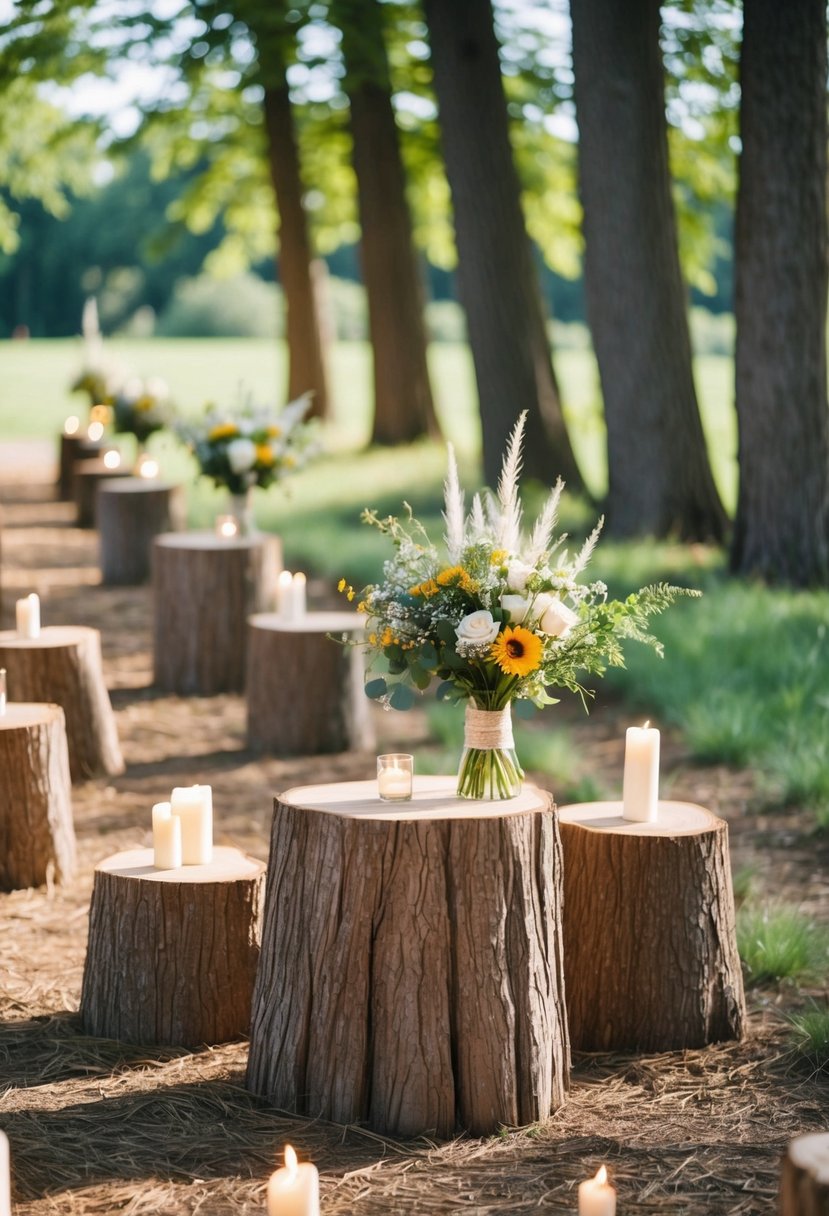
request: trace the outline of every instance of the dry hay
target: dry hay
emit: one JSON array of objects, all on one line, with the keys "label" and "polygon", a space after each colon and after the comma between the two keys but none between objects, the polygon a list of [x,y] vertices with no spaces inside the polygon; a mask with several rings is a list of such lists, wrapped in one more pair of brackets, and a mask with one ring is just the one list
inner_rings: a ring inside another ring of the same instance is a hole
[{"label": "dry hay", "polygon": [[[196,1051],[132,1047],[82,1035],[76,1014],[85,947],[87,909],[94,864],[101,856],[147,840],[148,807],[174,785],[206,780],[214,784],[218,839],[265,858],[273,792],[290,784],[319,778],[320,759],[257,759],[245,750],[242,698],[178,699],[150,689],[149,592],[89,586],[95,566],[95,535],[66,528],[66,509],[17,485],[4,515],[4,585],[48,589],[45,620],[92,624],[103,629],[106,670],[128,766],[123,778],[76,788],[74,800],[81,873],[72,887],[0,895],[0,1124],[11,1137],[17,1216],[88,1213],[240,1215],[265,1211],[264,1184],[286,1141],[320,1165],[325,1216],[572,1213],[577,1183],[605,1161],[620,1192],[620,1213],[769,1213],[775,1210],[780,1154],[791,1135],[829,1125],[827,1082],[803,1070],[788,1048],[786,1017],[798,1000],[792,992],[752,997],[751,1033],[744,1043],[645,1057],[596,1055],[577,1058],[569,1102],[546,1123],[483,1140],[396,1143],[361,1128],[299,1120],[269,1109],[244,1089],[245,1044]],[[793,894],[829,920],[826,857],[790,815],[758,819],[749,811],[755,792],[749,775],[689,767],[676,743],[666,740],[674,796],[703,801],[730,819],[737,864],[750,863],[766,876],[770,894]],[[621,764],[621,730],[612,706],[573,727],[595,770],[612,774]],[[389,746],[421,747],[426,739],[423,718],[379,716],[380,735]],[[326,776],[345,779],[369,776],[374,757],[356,754],[325,758]]]}]

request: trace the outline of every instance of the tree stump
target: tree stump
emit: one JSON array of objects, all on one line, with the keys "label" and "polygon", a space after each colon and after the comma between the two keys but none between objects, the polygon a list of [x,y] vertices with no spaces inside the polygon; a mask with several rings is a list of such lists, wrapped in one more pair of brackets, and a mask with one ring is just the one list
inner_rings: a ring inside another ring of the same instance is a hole
[{"label": "tree stump", "polygon": [[569,1061],[561,954],[560,845],[556,817],[548,795],[528,785],[518,798],[500,803],[457,800],[453,777],[416,778],[413,801],[400,805],[380,802],[375,781],[294,788],[275,801],[261,953],[254,994],[247,1086],[283,1110],[345,1123],[367,1120],[378,1132],[395,1136],[450,1135],[458,1125],[478,1135],[544,1118],[565,1100]]},{"label": "tree stump", "polygon": [[727,824],[702,807],[682,802],[660,802],[657,823],[624,821],[621,802],[596,802],[561,808],[560,819],[564,865],[564,956],[570,1036],[573,1049],[587,1051],[661,1051],[694,1047],[743,1036],[745,1012],[741,967],[737,949]]},{"label": "tree stump", "polygon": [[43,885],[52,874],[57,882],[68,882],[75,873],[75,839],[72,815],[69,761],[64,715],[60,707],[53,704],[9,703],[0,718],[0,889],[6,891]]},{"label": "tree stump", "polygon": [[120,466],[113,469],[107,467],[102,460],[89,460],[76,467],[74,475],[74,498],[77,510],[76,523],[78,527],[92,528],[97,526],[97,502],[99,488],[104,482],[119,479],[131,478],[130,469]]},{"label": "tree stump", "polygon": [[106,451],[110,450],[110,445],[97,441],[89,440],[86,434],[60,435],[59,471],[57,491],[60,501],[72,501],[74,494],[74,477],[78,462],[101,458]]},{"label": "tree stump", "polygon": [[217,847],[210,864],[167,870],[155,870],[152,849],[133,849],[107,858],[96,866],[90,911],[89,932],[80,1008],[85,1033],[132,1043],[196,1047],[239,1039],[248,1033],[252,992],[261,936],[261,910],[265,865],[234,848]]},{"label": "tree stump", "polygon": [[141,477],[130,477],[124,479],[108,480],[99,486],[97,504],[100,562],[103,585],[138,585],[150,579],[152,546],[156,536],[185,526],[184,492],[181,487]]},{"label": "tree stump", "polygon": [[780,1216],[829,1216],[829,1131],[801,1135],[789,1142],[786,1155],[783,1159],[780,1198]]},{"label": "tree stump", "polygon": [[375,739],[369,701],[364,692],[364,663],[361,648],[334,640],[327,635],[351,634],[351,643],[364,632],[364,618],[349,612],[314,612],[292,621],[271,613],[253,615],[248,622],[247,682],[247,737],[250,748],[287,756],[373,749]]},{"label": "tree stump", "polygon": [[0,632],[0,667],[7,668],[9,693],[15,700],[55,702],[62,707],[65,716],[72,781],[76,782],[99,776],[113,776],[125,771],[114,717],[103,675],[99,632],[93,628],[61,626],[44,628],[36,639],[21,638],[13,631]]},{"label": "tree stump", "polygon": [[280,545],[276,537],[253,536],[224,539],[207,532],[169,534],[155,538],[153,552],[154,630],[154,679],[157,686],[172,693],[206,695],[244,690],[248,615],[266,608],[275,586]]}]

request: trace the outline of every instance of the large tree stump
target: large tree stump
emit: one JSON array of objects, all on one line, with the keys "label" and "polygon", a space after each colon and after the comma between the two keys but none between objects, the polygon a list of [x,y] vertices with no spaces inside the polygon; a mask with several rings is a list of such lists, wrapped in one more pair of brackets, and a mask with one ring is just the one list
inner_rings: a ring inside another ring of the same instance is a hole
[{"label": "large tree stump", "polygon": [[221,539],[207,532],[169,534],[155,538],[153,552],[154,628],[154,679],[157,686],[172,693],[207,695],[244,690],[247,616],[266,608],[275,587],[280,548],[277,538],[260,536]]},{"label": "large tree stump", "polygon": [[657,1051],[697,1047],[713,1042],[743,1037],[745,1013],[741,967],[737,949],[727,824],[699,805],[660,801],[657,823],[624,821],[621,802],[596,802],[564,807],[560,812],[564,873],[564,956],[570,1036],[573,1049],[588,1051],[640,1050]]},{"label": "large tree stump", "polygon": [[59,499],[63,501],[72,500],[74,495],[74,475],[79,462],[100,459],[104,453],[110,449],[110,445],[100,441],[92,441],[84,434],[62,434],[60,438],[59,473],[57,491]]},{"label": "large tree stump", "polygon": [[106,466],[103,460],[89,460],[75,467],[73,490],[77,512],[76,519],[77,526],[83,528],[92,528],[97,526],[97,509],[98,493],[101,485],[108,481],[130,478],[132,474],[128,468],[120,466],[113,469]]},{"label": "large tree stump", "polygon": [[829,1216],[829,1131],[801,1135],[790,1141],[783,1161],[780,1197],[780,1216]]},{"label": "large tree stump", "polygon": [[274,613],[257,614],[248,619],[247,692],[247,735],[249,747],[286,756],[336,752],[350,749],[367,750],[374,748],[374,733],[369,701],[364,692],[364,664],[362,651],[356,645],[340,643],[327,635],[351,635],[350,642],[364,632],[364,618],[349,612],[314,612],[295,620],[286,620]]},{"label": "large tree stump", "polygon": [[140,1044],[165,1044],[195,1047],[234,1040],[248,1034],[251,996],[259,951],[261,910],[265,865],[233,848],[215,847],[211,864],[156,871],[151,848],[121,852],[101,862],[95,871],[80,1011],[85,1033]]},{"label": "large tree stump", "polygon": [[103,585],[137,585],[150,580],[152,545],[156,536],[184,527],[186,521],[183,489],[179,486],[139,477],[130,477],[125,479],[107,480],[99,487],[97,500],[100,562]]},{"label": "large tree stump", "polygon": [[247,1086],[283,1110],[345,1123],[365,1120],[383,1134],[406,1136],[428,1133],[449,1136],[458,1125],[478,1135],[544,1118],[563,1102],[568,1083],[569,1059],[561,955],[560,848],[556,817],[548,795],[528,785],[517,799],[500,803],[459,801],[452,777],[417,778],[412,802],[392,805],[379,800],[375,781],[294,788],[275,801],[261,956],[254,994]]},{"label": "large tree stump", "polygon": [[44,628],[36,639],[21,638],[13,631],[0,632],[0,667],[7,668],[9,693],[15,700],[55,702],[62,707],[65,716],[72,781],[77,782],[93,777],[118,775],[125,769],[109,696],[104,682],[99,632],[93,628],[61,626]]},{"label": "large tree stump", "polygon": [[57,882],[66,882],[73,877],[75,869],[75,839],[72,815],[69,759],[63,710],[55,704],[9,703],[0,718],[0,890],[6,891],[42,885],[52,874]]}]

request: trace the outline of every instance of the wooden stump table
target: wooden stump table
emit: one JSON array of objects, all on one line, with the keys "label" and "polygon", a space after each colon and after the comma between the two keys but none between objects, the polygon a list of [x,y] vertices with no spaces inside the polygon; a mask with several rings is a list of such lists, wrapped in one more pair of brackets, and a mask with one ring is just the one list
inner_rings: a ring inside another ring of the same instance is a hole
[{"label": "wooden stump table", "polygon": [[829,1131],[801,1135],[790,1141],[783,1162],[779,1208],[780,1216],[829,1216]]},{"label": "wooden stump table", "polygon": [[0,666],[7,669],[10,696],[15,700],[56,702],[64,710],[72,781],[76,782],[99,776],[115,776],[125,770],[109,695],[104,682],[99,631],[87,627],[59,626],[44,628],[36,639],[20,638],[15,631],[0,631]]},{"label": "wooden stump table", "polygon": [[83,528],[93,528],[97,526],[97,505],[99,488],[105,483],[113,480],[131,478],[131,472],[125,467],[108,468],[102,460],[90,460],[82,463],[76,467],[74,475],[74,498],[77,510],[76,521],[77,526]]},{"label": "wooden stump table", "polygon": [[[352,643],[364,632],[364,617],[352,612],[313,612],[295,620],[287,620],[274,613],[256,614],[248,622],[247,679],[247,736],[249,747],[286,756],[373,749],[375,741],[369,701],[364,692],[364,661],[361,649]],[[328,635],[348,635],[345,645]]]},{"label": "wooden stump table", "polygon": [[478,1135],[544,1118],[565,1100],[569,1062],[561,955],[560,848],[556,816],[548,795],[528,785],[518,798],[504,802],[470,802],[455,798],[455,778],[417,777],[412,802],[380,802],[375,781],[293,788],[275,802],[260,963],[255,984],[247,1087],[283,1110],[344,1123],[364,1120],[385,1135],[451,1134],[458,1125]]},{"label": "wooden stump table", "polygon": [[90,911],[89,934],[80,1006],[82,1024],[87,1034],[134,1043],[194,1047],[239,1039],[248,1033],[252,990],[259,950],[261,903],[266,866],[233,848],[217,847],[211,864],[156,871],[152,849],[136,849],[116,854],[96,866]]},{"label": "wooden stump table", "polygon": [[124,479],[106,480],[98,488],[97,514],[101,574],[103,585],[137,585],[148,581],[151,574],[151,559],[153,542],[156,536],[183,528],[185,524],[185,505],[182,487],[143,477],[129,477]]},{"label": "wooden stump table", "polygon": [[111,446],[100,441],[89,440],[86,434],[75,434],[69,435],[62,433],[60,439],[59,472],[57,490],[58,498],[63,501],[71,501],[74,495],[74,478],[76,469],[81,461],[98,460]]},{"label": "wooden stump table", "polygon": [[247,628],[247,617],[267,607],[274,590],[280,557],[279,539],[260,535],[226,540],[208,532],[170,533],[156,538],[153,549],[154,630],[154,681],[159,688],[173,693],[207,695],[244,690]]},{"label": "wooden stump table", "polygon": [[659,1051],[699,1047],[707,1043],[743,1037],[745,1010],[741,967],[737,949],[727,824],[699,805],[661,801],[656,824],[623,820],[621,802],[586,803],[561,808],[560,819],[564,865],[564,956],[570,1036],[573,1049],[588,1051]]},{"label": "wooden stump table", "polygon": [[63,710],[55,704],[9,703],[0,718],[0,890],[6,891],[43,885],[52,874],[56,881],[65,883],[73,877],[75,870],[75,839],[72,816],[69,759]]}]

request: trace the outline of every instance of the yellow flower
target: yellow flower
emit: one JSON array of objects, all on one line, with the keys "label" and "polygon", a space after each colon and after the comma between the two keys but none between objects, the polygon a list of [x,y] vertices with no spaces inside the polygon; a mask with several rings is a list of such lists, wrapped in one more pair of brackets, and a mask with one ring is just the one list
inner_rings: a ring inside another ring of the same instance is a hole
[{"label": "yellow flower", "polygon": [[376,645],[378,640],[376,632],[371,632],[368,639],[371,645]]},{"label": "yellow flower", "polygon": [[278,438],[281,436],[282,432],[280,427],[273,425],[267,428],[266,434],[271,438]]},{"label": "yellow flower", "polygon": [[342,593],[346,588],[347,584],[345,579],[341,578],[338,583],[337,588],[338,592]]},{"label": "yellow flower", "polygon": [[507,551],[502,549],[492,550],[491,559],[491,565],[499,565],[504,562],[507,556]]},{"label": "yellow flower", "polygon": [[396,643],[399,639],[396,638],[389,626],[386,626],[380,640],[382,646],[387,647]]},{"label": "yellow flower", "polygon": [[256,451],[257,463],[266,467],[272,466],[275,462],[275,458],[272,450],[269,444],[265,443],[256,444]]},{"label": "yellow flower", "polygon": [[436,580],[439,585],[445,587],[455,587],[469,593],[474,593],[477,589],[477,585],[467,572],[462,566],[457,565],[443,569],[438,575]]},{"label": "yellow flower", "polygon": [[357,610],[358,613],[366,614],[368,611],[368,606],[367,601],[363,600],[359,602],[358,601]]},{"label": "yellow flower", "polygon": [[491,646],[491,657],[505,674],[524,677],[539,667],[542,653],[542,641],[538,636],[522,626],[508,627],[501,632]]},{"label": "yellow flower", "polygon": [[213,427],[208,434],[208,440],[212,442],[236,436],[239,433],[236,424],[227,422],[219,424]]},{"label": "yellow flower", "polygon": [[136,400],[135,405],[135,409],[140,412],[146,412],[152,409],[155,403],[155,399],[148,395],[143,395]]}]

